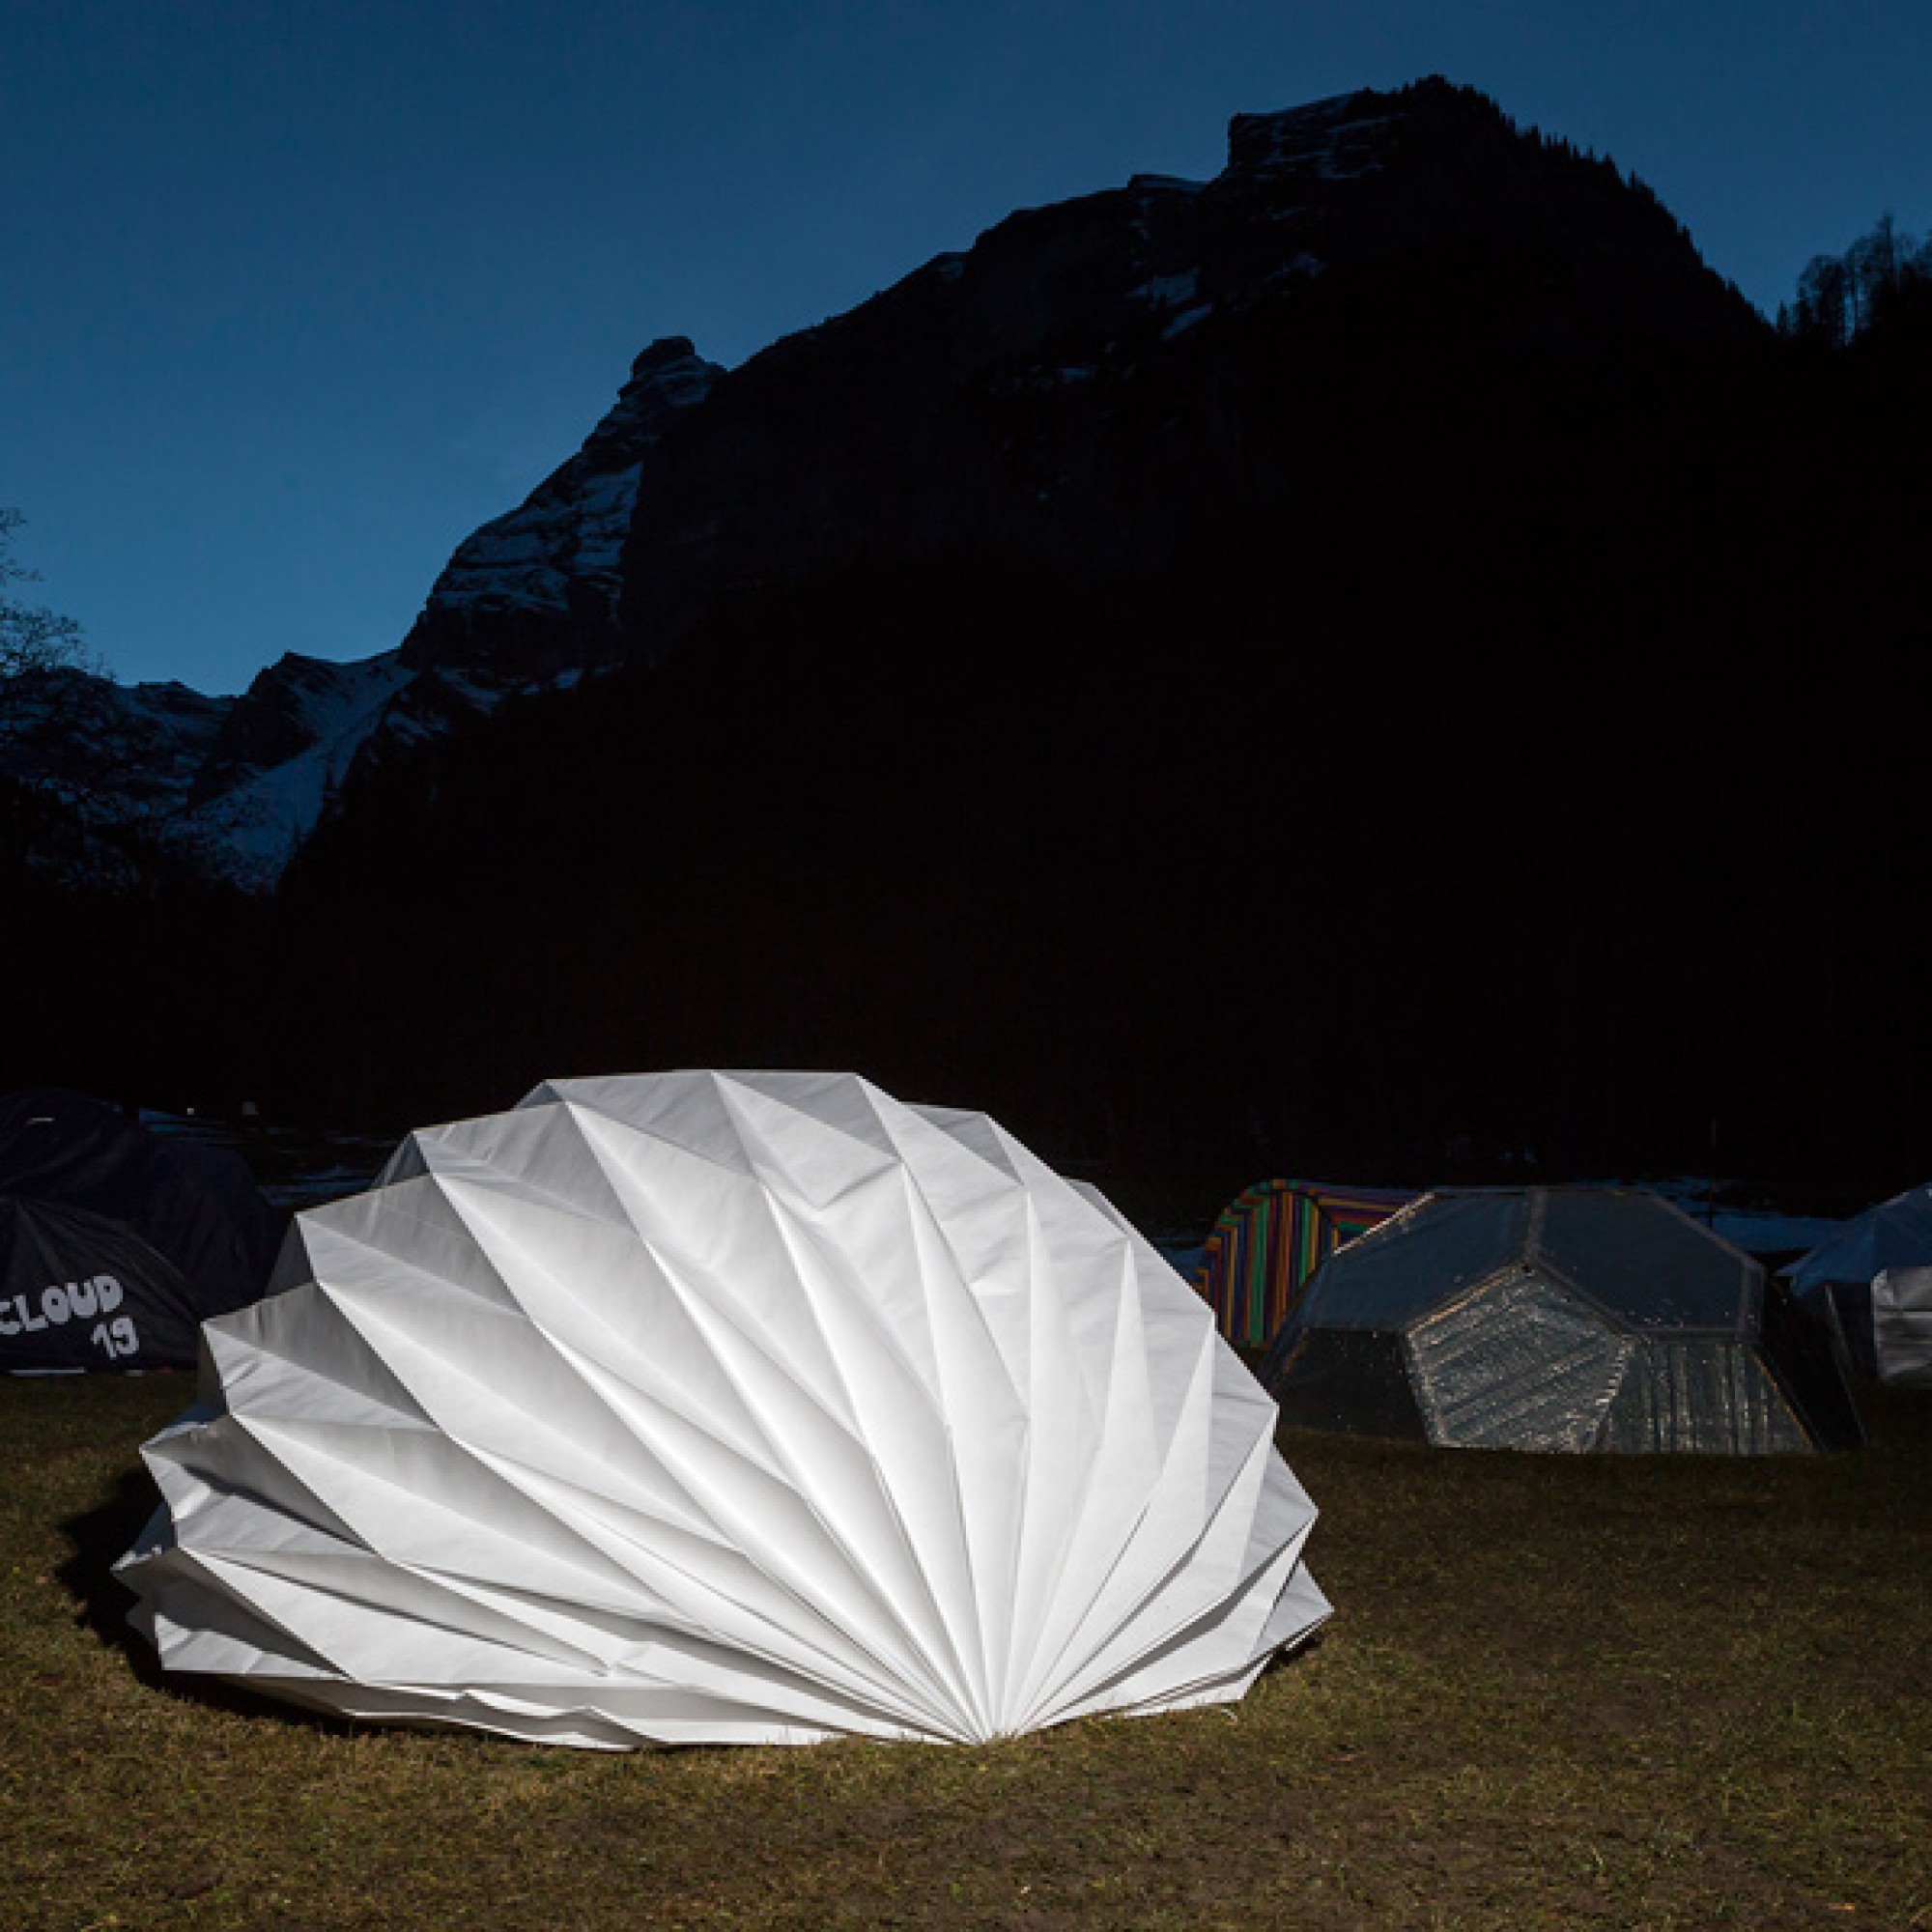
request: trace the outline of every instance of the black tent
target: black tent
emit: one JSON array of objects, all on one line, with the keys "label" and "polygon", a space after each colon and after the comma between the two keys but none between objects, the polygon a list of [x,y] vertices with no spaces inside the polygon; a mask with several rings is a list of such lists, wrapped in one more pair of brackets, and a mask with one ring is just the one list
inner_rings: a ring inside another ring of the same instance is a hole
[{"label": "black tent", "polygon": [[224,1150],[162,1140],[101,1102],[59,1090],[40,1089],[0,1096],[0,1370],[15,1373],[194,1366],[201,1321],[257,1299],[268,1282],[285,1219],[265,1201],[243,1162]]}]

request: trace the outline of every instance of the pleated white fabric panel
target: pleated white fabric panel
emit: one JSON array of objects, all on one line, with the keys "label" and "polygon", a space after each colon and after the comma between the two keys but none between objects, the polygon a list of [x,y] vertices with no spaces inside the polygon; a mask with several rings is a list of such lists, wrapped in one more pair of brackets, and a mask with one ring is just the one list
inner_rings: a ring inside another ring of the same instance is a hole
[{"label": "pleated white fabric panel", "polygon": [[1241,1696],[1270,1654],[1304,1638],[1329,1609],[1300,1560],[1316,1511],[1272,1445],[1276,1408],[1216,1334],[1208,1308],[1102,1198],[1057,1176],[984,1116],[900,1104],[854,1075],[697,1072],[548,1082],[509,1113],[412,1134],[369,1193],[299,1215],[269,1299],[204,1327],[211,1403],[145,1447],[165,1504],[120,1568],[161,1660],[355,1719],[461,1725],[572,1746],[812,1741],[840,1734],[972,1742],[1102,1711],[1147,1712]]}]

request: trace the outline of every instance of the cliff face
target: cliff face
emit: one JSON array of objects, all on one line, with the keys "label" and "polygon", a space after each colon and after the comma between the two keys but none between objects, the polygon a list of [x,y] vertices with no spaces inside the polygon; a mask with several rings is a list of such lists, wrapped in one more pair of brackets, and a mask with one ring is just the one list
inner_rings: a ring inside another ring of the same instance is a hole
[{"label": "cliff face", "polygon": [[458,548],[431,589],[426,608],[403,645],[403,661],[412,668],[448,666],[465,671],[486,667],[528,677],[607,661],[620,652],[621,552],[635,512],[642,464],[675,419],[703,402],[723,369],[699,357],[688,338],[660,339],[639,355],[619,398],[579,449],[518,507],[479,528]]},{"label": "cliff face", "polygon": [[[431,777],[398,768],[324,828],[288,875],[280,908],[305,940],[277,969],[343,1021],[287,1046],[304,1092],[354,1079],[344,1104],[483,1104],[543,1065],[860,1065],[907,1090],[989,1102],[1066,1151],[1213,1144],[1255,1122],[1254,1171],[1429,1172],[1458,1129],[1576,1163],[1707,1156],[1711,1094],[1732,1114],[1776,1118],[1759,1040],[1809,996],[1784,935],[1807,923],[1778,753],[1816,703],[1793,669],[1793,637],[1846,618],[1818,596],[1859,572],[1788,467],[1777,342],[1640,186],[1440,83],[1235,122],[1227,169],[1207,185],[1153,179],[1011,218],[854,310],[720,375],[643,455],[616,605],[632,661],[606,682],[454,739]],[[370,925],[409,932],[412,992],[367,951]],[[1847,1050],[1828,1072],[1867,1092],[1870,1066]],[[1845,850],[1891,849],[1847,812]]]},{"label": "cliff face", "polygon": [[0,721],[0,774],[44,795],[90,837],[68,832],[43,863],[57,873],[119,877],[152,850],[204,877],[257,892],[273,887],[291,857],[349,786],[376,767],[492,712],[507,699],[566,687],[620,652],[618,557],[635,505],[640,461],[675,414],[700,402],[718,371],[678,338],[646,349],[614,405],[580,449],[517,507],[467,538],[436,582],[423,613],[399,649],[345,663],[285,653],[236,697],[208,697],[174,683],[128,687],[71,670],[44,678]]},{"label": "cliff face", "polygon": [[982,550],[1106,576],[1153,572],[1233,522],[1309,453],[1295,446],[1292,419],[1297,393],[1321,391],[1331,331],[1428,331],[1541,366],[1741,339],[1762,329],[1744,301],[1702,266],[1686,235],[1646,191],[1562,146],[1520,133],[1482,96],[1429,81],[1394,95],[1363,93],[1232,123],[1228,168],[1207,185],[1142,176],[1121,188],[1009,217],[963,254],[944,255],[851,313],[778,343],[727,376],[646,455],[624,572],[622,621],[638,648],[662,655],[722,593],[847,565]]}]

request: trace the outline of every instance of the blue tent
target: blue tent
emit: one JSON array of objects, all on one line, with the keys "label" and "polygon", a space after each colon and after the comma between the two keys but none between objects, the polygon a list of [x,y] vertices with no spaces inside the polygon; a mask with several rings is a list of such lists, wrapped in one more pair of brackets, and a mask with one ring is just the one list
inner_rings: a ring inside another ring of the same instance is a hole
[{"label": "blue tent", "polygon": [[1869,1378],[1879,1375],[1874,1344],[1872,1284],[1880,1272],[1932,1265],[1932,1185],[1921,1184],[1907,1190],[1845,1222],[1835,1234],[1783,1271],[1801,1301],[1818,1312],[1834,1316],[1856,1367]]}]

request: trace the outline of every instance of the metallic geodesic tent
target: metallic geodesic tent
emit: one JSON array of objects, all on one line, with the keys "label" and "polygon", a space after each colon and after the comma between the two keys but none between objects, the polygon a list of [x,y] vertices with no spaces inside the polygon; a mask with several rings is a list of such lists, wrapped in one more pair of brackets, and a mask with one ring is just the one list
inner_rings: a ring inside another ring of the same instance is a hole
[{"label": "metallic geodesic tent", "polygon": [[1764,1453],[1856,1445],[1859,1419],[1827,1330],[1804,1315],[1755,1261],[1667,1203],[1647,1194],[1586,1187],[1431,1194],[1333,1256],[1310,1281],[1296,1315],[1272,1347],[1263,1376],[1289,1422],[1455,1446],[1557,1451]]}]

